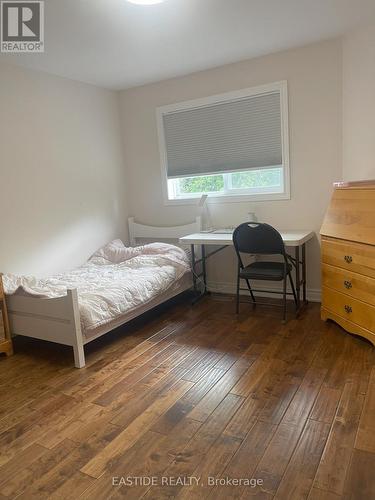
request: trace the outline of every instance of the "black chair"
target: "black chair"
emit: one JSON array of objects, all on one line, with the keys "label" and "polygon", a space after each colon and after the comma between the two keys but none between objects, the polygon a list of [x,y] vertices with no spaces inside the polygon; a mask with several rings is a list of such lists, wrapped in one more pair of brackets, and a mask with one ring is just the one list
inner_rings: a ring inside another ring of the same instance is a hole
[{"label": "black chair", "polygon": [[[247,222],[241,224],[234,230],[233,237],[233,242],[238,258],[237,288],[236,301],[236,313],[239,314],[240,279],[245,280],[254,305],[257,303],[253,292],[258,290],[252,290],[249,280],[283,281],[283,320],[285,323],[286,317],[286,313],[287,279],[289,278],[295,303],[297,307],[297,298],[295,288],[291,274],[292,266],[289,262],[289,258],[286,253],[284,243],[279,232],[271,226],[264,223]],[[260,255],[280,255],[283,260],[279,262],[271,261],[256,261],[244,266],[241,254]],[[269,293],[277,293],[274,290]]]}]

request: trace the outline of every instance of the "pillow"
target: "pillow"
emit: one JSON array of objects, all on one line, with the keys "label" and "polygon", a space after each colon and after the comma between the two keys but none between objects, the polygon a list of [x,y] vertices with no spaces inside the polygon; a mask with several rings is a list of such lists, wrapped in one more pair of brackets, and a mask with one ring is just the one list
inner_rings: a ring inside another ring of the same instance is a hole
[{"label": "pillow", "polygon": [[119,263],[129,259],[134,256],[134,248],[130,247],[126,247],[120,239],[116,239],[105,245],[99,249],[90,257],[89,262],[97,264],[103,263],[103,261],[108,261],[112,263]]}]

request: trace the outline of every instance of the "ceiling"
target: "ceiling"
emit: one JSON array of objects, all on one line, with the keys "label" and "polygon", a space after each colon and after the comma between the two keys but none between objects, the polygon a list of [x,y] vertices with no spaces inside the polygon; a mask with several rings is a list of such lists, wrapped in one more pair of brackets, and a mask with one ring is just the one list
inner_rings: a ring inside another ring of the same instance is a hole
[{"label": "ceiling", "polygon": [[1,54],[1,60],[113,89],[122,89],[189,73],[340,35],[375,17],[375,0],[167,0],[163,3],[145,6],[135,5],[123,0],[45,0],[45,54]]}]

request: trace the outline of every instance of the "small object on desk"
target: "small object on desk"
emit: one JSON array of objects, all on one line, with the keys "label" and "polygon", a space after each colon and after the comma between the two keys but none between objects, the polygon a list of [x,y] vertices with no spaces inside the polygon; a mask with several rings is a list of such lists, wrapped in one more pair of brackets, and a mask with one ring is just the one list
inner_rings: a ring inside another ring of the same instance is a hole
[{"label": "small object on desk", "polygon": [[248,212],[248,221],[251,222],[258,222],[258,219],[255,213],[256,212]]},{"label": "small object on desk", "polygon": [[211,232],[212,230],[212,224],[209,209],[207,203],[208,196],[207,194],[203,194],[199,200],[198,205],[205,213],[203,217],[203,222],[204,232]]},{"label": "small object on desk", "polygon": [[7,357],[13,354],[13,349],[10,331],[9,324],[7,309],[6,305],[4,292],[2,280],[2,275],[0,272],[0,353],[6,353]]}]

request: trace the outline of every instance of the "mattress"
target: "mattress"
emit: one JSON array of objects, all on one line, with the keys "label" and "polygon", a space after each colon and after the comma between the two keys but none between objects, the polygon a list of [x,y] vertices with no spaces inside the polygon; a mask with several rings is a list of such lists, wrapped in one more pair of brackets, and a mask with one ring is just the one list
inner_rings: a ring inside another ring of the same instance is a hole
[{"label": "mattress", "polygon": [[114,240],[94,253],[85,264],[70,271],[43,278],[7,274],[3,276],[5,293],[45,298],[54,298],[66,295],[67,289],[77,289],[82,331],[86,339],[91,339],[135,317],[161,302],[178,293],[181,287],[187,288],[187,284],[181,279],[186,276],[191,277],[188,255],[180,248],[166,243],[155,243],[134,247],[126,247],[121,240]]},{"label": "mattress", "polygon": [[84,343],[86,343],[97,338],[110,331],[136,318],[142,314],[175,297],[181,293],[192,288],[193,285],[191,273],[187,273],[177,280],[165,291],[159,294],[148,302],[145,302],[129,310],[118,318],[100,326],[83,331],[84,339]]}]

